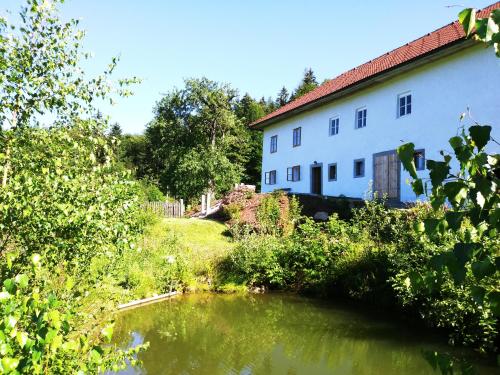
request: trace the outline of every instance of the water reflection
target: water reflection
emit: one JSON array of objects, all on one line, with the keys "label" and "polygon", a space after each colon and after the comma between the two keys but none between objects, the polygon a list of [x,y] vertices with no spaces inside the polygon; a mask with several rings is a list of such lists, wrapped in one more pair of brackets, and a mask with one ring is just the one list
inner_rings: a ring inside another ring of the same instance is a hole
[{"label": "water reflection", "polygon": [[[142,342],[150,342],[150,348],[138,356],[143,362],[143,369],[127,369],[126,374],[264,374],[268,375],[323,374],[405,374],[412,375],[433,373],[432,369],[422,355],[422,350],[443,350],[442,344],[418,334],[387,320],[374,319],[369,315],[350,308],[337,307],[296,296],[274,294],[253,296],[200,294],[181,297],[162,303],[147,306],[125,312],[119,316],[116,327],[115,340],[123,346],[132,346]],[[498,369],[479,365],[477,374],[494,374]]]}]

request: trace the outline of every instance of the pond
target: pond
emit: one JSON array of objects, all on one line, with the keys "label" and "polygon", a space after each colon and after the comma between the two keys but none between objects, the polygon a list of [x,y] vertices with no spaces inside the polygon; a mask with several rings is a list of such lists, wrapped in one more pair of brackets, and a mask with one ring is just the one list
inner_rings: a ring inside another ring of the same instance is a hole
[{"label": "pond", "polygon": [[[288,294],[238,295],[194,294],[174,298],[170,300],[126,311],[118,315],[115,331],[115,340],[121,347],[129,347],[145,342],[150,342],[150,348],[138,356],[143,363],[142,368],[129,368],[121,374],[195,374],[199,375],[244,374],[288,375],[355,374],[413,375],[434,373],[431,366],[424,357],[423,352],[449,350],[442,338],[436,338],[388,318],[381,317],[349,307]],[[498,373],[498,368],[482,363],[475,363],[476,374],[489,374]],[[456,356],[467,357],[471,352],[454,352]]]}]

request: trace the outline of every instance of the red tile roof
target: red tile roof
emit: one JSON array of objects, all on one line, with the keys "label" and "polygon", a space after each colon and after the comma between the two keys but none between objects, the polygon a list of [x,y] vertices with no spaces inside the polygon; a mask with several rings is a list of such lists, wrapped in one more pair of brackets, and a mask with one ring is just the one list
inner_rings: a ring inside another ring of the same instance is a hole
[{"label": "red tile roof", "polygon": [[[383,72],[387,71],[400,65],[417,59],[455,42],[465,39],[465,34],[462,26],[457,20],[426,35],[389,52],[342,74],[333,79],[326,82],[314,90],[288,103],[282,107],[258,120],[250,125],[253,127],[265,126],[269,120],[276,120],[283,115],[327,96],[333,94]],[[477,18],[486,17],[492,10],[500,8],[500,0],[478,12]]]}]

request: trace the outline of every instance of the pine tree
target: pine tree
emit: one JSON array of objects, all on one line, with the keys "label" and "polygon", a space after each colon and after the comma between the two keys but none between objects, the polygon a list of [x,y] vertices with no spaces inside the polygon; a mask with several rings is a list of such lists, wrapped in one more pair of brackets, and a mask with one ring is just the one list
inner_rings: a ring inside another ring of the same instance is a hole
[{"label": "pine tree", "polygon": [[305,94],[313,90],[319,86],[318,82],[312,69],[308,68],[309,69],[305,69],[303,78],[301,82],[293,94],[291,98],[291,100],[292,100],[296,99]]},{"label": "pine tree", "polygon": [[276,99],[276,105],[278,108],[283,106],[288,103],[290,97],[287,89],[283,86],[281,90],[279,92]]},{"label": "pine tree", "polygon": [[119,123],[114,123],[111,127],[109,133],[110,136],[115,138],[119,138],[121,137],[123,133]]}]

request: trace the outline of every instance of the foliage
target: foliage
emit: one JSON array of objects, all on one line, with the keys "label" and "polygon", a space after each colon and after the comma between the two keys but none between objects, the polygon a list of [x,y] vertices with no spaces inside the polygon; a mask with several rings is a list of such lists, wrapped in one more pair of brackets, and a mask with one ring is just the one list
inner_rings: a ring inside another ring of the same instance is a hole
[{"label": "foliage", "polygon": [[276,105],[278,108],[283,106],[289,102],[290,96],[287,89],[283,86],[281,90],[279,92],[276,99]]},{"label": "foliage", "polygon": [[270,194],[265,195],[260,204],[257,210],[256,216],[258,224],[258,229],[260,233],[281,236],[285,236],[291,233],[300,215],[300,208],[297,199],[294,197],[289,197],[283,192],[277,191]]},{"label": "foliage", "polygon": [[157,184],[147,179],[138,180],[138,197],[141,202],[155,202],[166,201],[166,198],[157,185]]},{"label": "foliage", "polygon": [[473,273],[469,271],[463,284],[457,285],[449,275],[444,274],[439,277],[441,288],[437,288],[438,283],[430,284],[430,280],[436,280],[436,272],[429,269],[429,262],[436,255],[456,243],[456,237],[447,234],[431,241],[414,230],[415,223],[439,217],[440,213],[435,213],[429,204],[419,204],[412,208],[402,210],[388,209],[381,201],[367,201],[364,207],[355,210],[353,219],[349,222],[341,220],[334,214],[327,223],[316,223],[308,219],[303,219],[293,232],[285,238],[272,235],[248,234],[239,238],[236,250],[223,262],[221,272],[227,280],[254,285],[267,285],[274,288],[315,291],[324,294],[338,294],[390,308],[404,309],[410,316],[424,318],[428,325],[440,328],[450,333],[450,341],[456,344],[466,344],[491,352],[497,351],[493,342],[498,339],[497,320],[492,313],[492,306],[478,305],[472,292],[479,286],[488,291],[498,286],[498,277],[491,275],[482,279],[480,285],[475,281]]},{"label": "foliage", "polygon": [[500,57],[500,9],[495,9],[486,17],[477,19],[476,14],[476,10],[472,8],[467,8],[459,13],[459,21],[463,26],[467,37],[474,36],[474,38],[494,47],[497,57]]},{"label": "foliage", "polygon": [[[128,85],[136,80],[121,80],[116,87],[109,78],[117,61],[112,62],[101,76],[89,80],[79,65],[86,55],[81,52],[83,33],[77,28],[77,20],[64,22],[58,17],[57,7],[61,1],[26,0],[18,20],[10,24],[5,20],[0,20],[0,125],[8,127],[0,132],[0,170],[2,177],[0,192],[0,272],[3,287],[0,304],[3,319],[0,325],[1,372],[32,373],[100,372],[121,367],[129,354],[110,347],[106,349],[101,345],[111,337],[112,327],[105,327],[100,336],[102,324],[82,309],[89,291],[104,283],[118,258],[133,246],[133,241],[142,229],[136,215],[138,206],[133,184],[128,174],[115,168],[110,144],[104,135],[105,129],[102,118],[93,106],[96,99],[111,98],[111,94],[130,95]],[[38,127],[39,121],[45,114],[55,121],[51,128]],[[33,260],[38,267],[29,266]]]},{"label": "foliage", "polygon": [[185,80],[185,89],[172,91],[159,102],[155,110],[155,119],[147,126],[146,139],[151,152],[151,169],[153,176],[159,180],[163,191],[168,191],[174,196],[189,200],[198,199],[200,195],[207,191],[220,192],[226,191],[241,179],[242,169],[237,145],[245,145],[248,135],[232,109],[235,104],[236,92],[227,85],[222,85],[204,78]]},{"label": "foliage", "polygon": [[[427,314],[436,315],[434,319],[441,325],[446,325],[450,315],[454,316],[454,321],[462,321],[468,319],[477,319],[484,326],[482,330],[491,333],[482,338],[482,347],[491,349],[494,345],[498,318],[500,314],[500,289],[497,281],[500,275],[500,240],[498,233],[500,226],[500,196],[498,189],[500,182],[500,155],[486,153],[486,147],[490,139],[491,127],[476,124],[470,127],[467,132],[463,128],[460,136],[451,137],[450,142],[457,163],[453,163],[453,156],[442,151],[443,161],[428,160],[427,162],[432,190],[428,188],[427,183],[416,175],[413,159],[408,157],[413,151],[413,144],[405,144],[397,150],[404,166],[413,178],[412,187],[417,195],[424,193],[429,197],[430,203],[436,215],[417,223],[415,229],[431,243],[441,245],[424,266],[407,275],[408,291],[409,298],[425,298],[430,294],[441,293],[452,294],[455,299],[449,299],[445,305],[438,306],[439,299],[431,302],[433,309],[428,309]],[[464,341],[473,341],[477,339],[475,332],[467,332],[464,323]],[[459,165],[459,171],[451,173],[452,165]],[[449,240],[442,245],[443,239]]]},{"label": "foliage", "polygon": [[302,80],[298,87],[295,90],[291,96],[290,100],[294,100],[302,96],[318,87],[319,85],[315,76],[314,73],[311,68],[309,68],[304,71],[304,75]]},{"label": "foliage", "polygon": [[[66,374],[70,372],[93,373],[98,373],[110,368],[114,371],[125,368],[127,362],[135,364],[134,355],[146,346],[139,346],[126,352],[121,351],[110,345],[104,346],[99,345],[99,341],[109,343],[113,330],[113,325],[109,325],[103,328],[97,339],[87,334],[77,333],[74,329],[77,313],[70,303],[59,300],[55,294],[44,292],[44,285],[37,285],[36,276],[31,279],[25,274],[18,274],[13,278],[3,280],[3,288],[0,294],[0,309],[3,319],[0,325],[0,347],[1,352],[0,373],[61,374]],[[35,254],[33,261],[35,271],[41,268],[41,258]]]},{"label": "foliage", "polygon": [[283,239],[268,235],[251,235],[242,240],[238,245],[219,266],[219,271],[221,278],[219,282],[225,284],[229,282],[234,282],[252,285],[267,285],[273,287],[283,287],[284,283],[284,272],[281,258],[285,248]]}]

